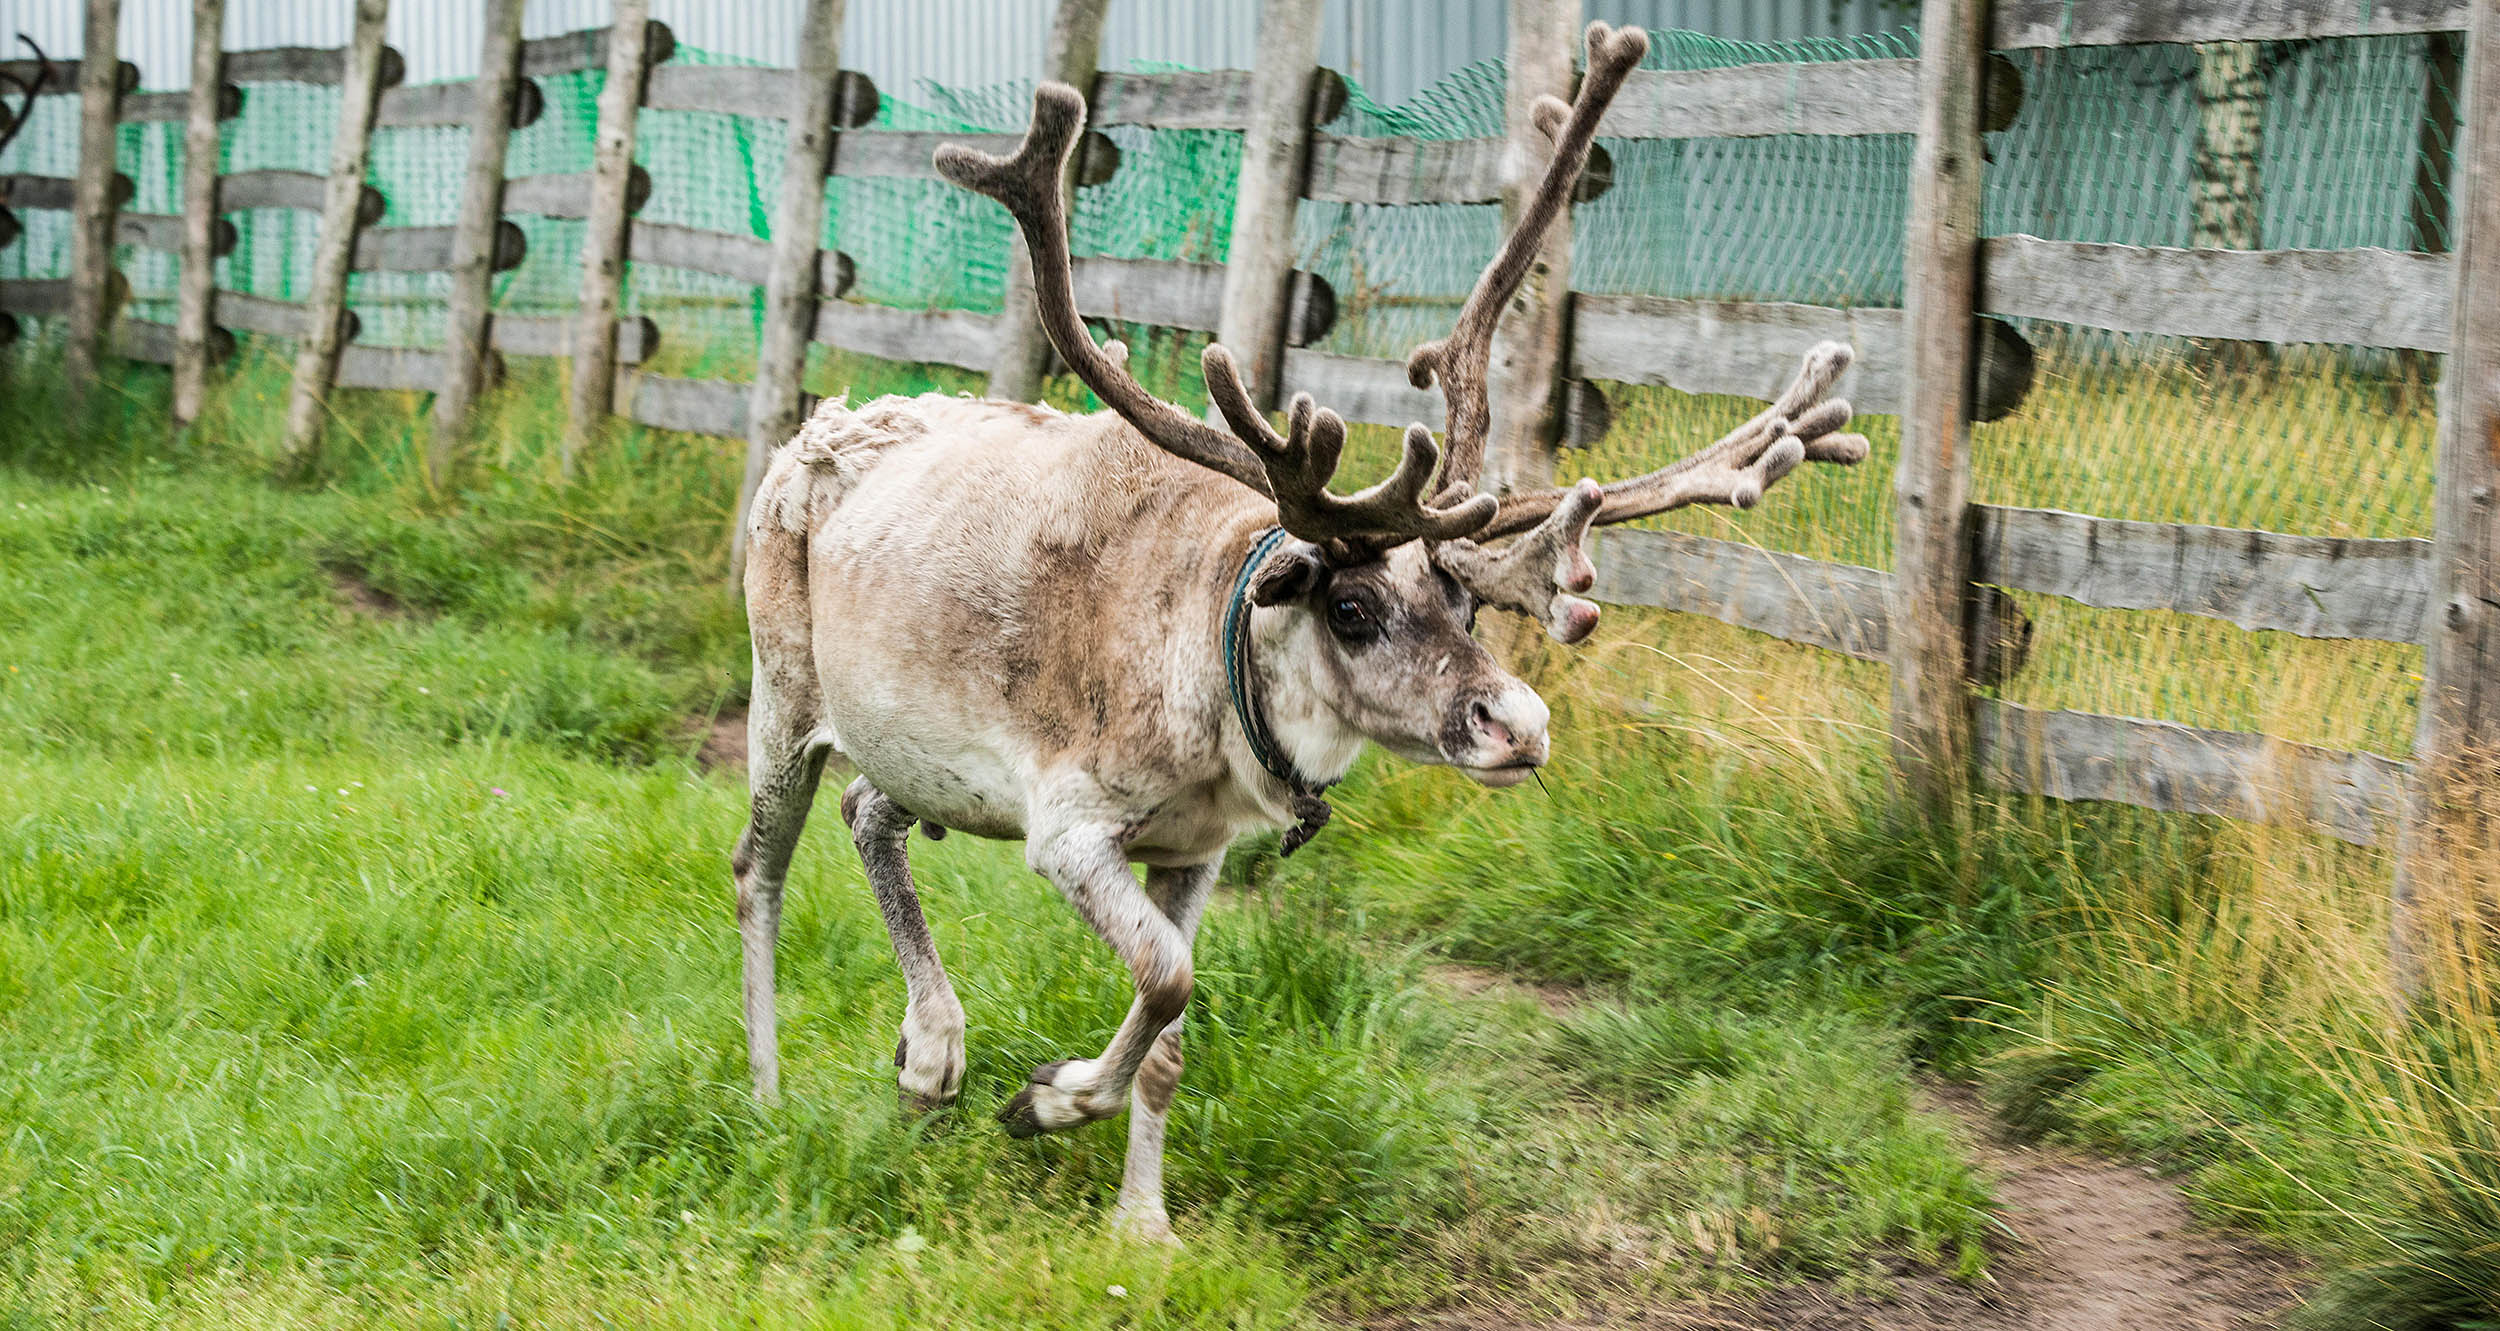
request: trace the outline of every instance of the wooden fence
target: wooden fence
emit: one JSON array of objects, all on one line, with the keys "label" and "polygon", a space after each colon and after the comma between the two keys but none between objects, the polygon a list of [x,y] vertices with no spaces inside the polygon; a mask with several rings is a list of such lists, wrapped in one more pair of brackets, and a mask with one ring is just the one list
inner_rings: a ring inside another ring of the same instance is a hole
[{"label": "wooden fence", "polygon": [[[1691,535],[1613,529],[1598,549],[1602,599],[1691,612],[1892,667],[1895,752],[1912,791],[1947,806],[1975,779],[2020,792],[2312,826],[2354,843],[2384,842],[2493,776],[2500,732],[2500,227],[2500,0],[1924,0],[1920,57],[1634,74],[1603,123],[1609,139],[1914,135],[1902,310],[1537,293],[1554,328],[1549,382],[1531,383],[1553,426],[1506,439],[1512,451],[1598,439],[1610,423],[1601,381],[1768,398],[1808,344],[1830,337],[1857,347],[1853,402],[1903,420],[1893,570],[1834,564]],[[343,112],[333,177],[262,171],[217,178],[179,217],[120,214],[130,186],[91,150],[78,180],[0,179],[0,244],[17,229],[5,209],[70,208],[101,237],[207,257],[234,243],[218,209],[320,208],[352,267],[460,272],[471,292],[443,351],[362,349],[334,284],[298,305],[208,290],[196,346],[163,326],[122,320],[111,346],[141,360],[224,355],[233,329],[294,339],[332,329],[344,351],[299,363],[300,390],[317,399],[334,387],[443,388],[446,438],[500,355],[576,356],[576,427],[586,437],[608,411],[647,425],[748,441],[751,476],[808,405],[798,386],[805,344],[990,372],[995,386],[1031,383],[1031,302],[1012,280],[1004,313],[895,309],[846,300],[853,260],[821,245],[823,176],[929,177],[937,143],[968,140],[1001,151],[1016,137],[872,130],[875,88],[838,65],[839,0],[812,0],[802,69],[669,65],[670,34],[623,0],[615,28],[521,43],[512,0],[491,0],[483,77],[469,83],[397,88],[398,59],[374,39],[342,51],[207,51],[188,97],[133,95],[137,71],[90,59],[79,92],[114,118],[216,121],[267,79],[346,83],[373,98]],[[2002,50],[2063,45],[2319,40],[2468,29],[2450,253],[2161,249],[1979,234],[1983,131],[2011,123],[2023,91]],[[2008,319],[2036,319],[2124,332],[2285,343],[2338,343],[2448,354],[2433,540],[2344,540],[1970,503],[1969,423],[2012,412],[2031,385],[2032,352]],[[1442,421],[1440,397],[1410,387],[1400,363],[1315,350],[1335,315],[1335,292],[1291,263],[1294,210],[1302,199],[1393,205],[1503,202],[1521,108],[1567,81],[1569,42],[1580,0],[1513,0],[1512,136],[1450,141],[1339,137],[1323,132],[1347,97],[1340,78],[1316,67],[1318,0],[1263,0],[1256,70],[1094,74],[1103,0],[1062,0],[1047,67],[1090,85],[1091,124],[1067,187],[1098,186],[1121,168],[1109,126],[1247,132],[1227,265],[1080,258],[1076,299],[1087,315],[1225,335],[1268,402],[1304,390],[1356,422]],[[2425,644],[2421,742],[2412,763],[2135,718],[2025,708],[1984,698],[1977,687],[2018,668],[2023,632],[2006,590],[2215,618],[2247,629]],[[650,186],[630,164],[633,118],[642,107],[788,120],[794,130],[772,240],[630,220]],[[644,373],[660,330],[613,314],[625,262],[714,273],[767,291],[765,347],[750,383]],[[384,228],[364,174],[364,140],[374,125],[468,124],[471,200],[459,228]],[[610,72],[600,111],[601,168],[582,176],[502,179],[500,140],[544,105],[531,79],[591,67]],[[521,257],[514,212],[589,218],[582,313],[571,321],[485,315],[484,277]],[[0,310],[69,315],[93,331],[121,290],[100,262],[63,281],[0,284]],[[89,51],[111,52],[112,0],[93,0]],[[1611,187],[1602,151],[1578,192],[1583,201]],[[1551,470],[1541,456],[1512,460],[1511,475]]]}]

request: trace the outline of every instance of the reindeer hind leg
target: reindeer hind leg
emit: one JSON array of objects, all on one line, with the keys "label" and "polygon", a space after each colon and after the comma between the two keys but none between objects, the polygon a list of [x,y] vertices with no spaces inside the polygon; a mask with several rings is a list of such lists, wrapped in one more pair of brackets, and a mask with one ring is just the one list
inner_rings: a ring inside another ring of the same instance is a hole
[{"label": "reindeer hind leg", "polygon": [[732,855],[742,955],[742,998],[754,1095],[768,1104],[779,1099],[775,956],[786,876],[831,749],[814,726],[812,700],[780,697],[759,662],[757,692],[749,713],[750,820]]},{"label": "reindeer hind leg", "polygon": [[843,796],[843,810],[893,944],[906,985],[906,1011],[895,1054],[901,1103],[908,1112],[929,1112],[942,1108],[956,1099],[965,1067],[965,1017],[923,916],[907,857],[907,833],[917,819],[862,778],[854,781]]}]

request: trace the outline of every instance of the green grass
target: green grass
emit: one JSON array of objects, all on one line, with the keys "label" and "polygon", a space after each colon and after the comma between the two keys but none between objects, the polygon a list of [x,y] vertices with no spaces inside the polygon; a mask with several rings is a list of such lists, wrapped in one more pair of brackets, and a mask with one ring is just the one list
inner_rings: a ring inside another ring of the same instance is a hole
[{"label": "green grass", "polygon": [[[2470,935],[2408,1014],[2385,1005],[2387,856],[2291,831],[2025,799],[1982,804],[1961,830],[1905,822],[1888,794],[1882,670],[1695,619],[1619,609],[1581,651],[1525,650],[1562,736],[1543,790],[1486,793],[1445,773],[1369,761],[1339,793],[1332,829],[1291,862],[1245,846],[1205,932],[1171,1162],[1184,1254],[1136,1253],[1101,1232],[1120,1161],[1118,1125],[1017,1145],[985,1118],[1035,1061],[1097,1047],[1123,1008],[1124,976],[1007,845],[914,843],[934,927],[971,1012],[965,1105],[926,1124],[895,1115],[888,1059],[901,991],[857,871],[822,826],[801,851],[784,945],[786,1109],[760,1112],[743,1095],[725,856],[744,803],[735,780],[691,765],[692,722],[744,696],[744,629],[721,575],[737,445],[624,430],[556,482],[557,386],[527,375],[493,397],[470,465],[442,492],[422,479],[420,399],[351,395],[312,489],[266,483],[283,367],[246,361],[189,441],[163,443],[160,378],[138,370],[78,419],[42,390],[0,398],[0,642],[0,1038],[0,1325],[227,1325],[1300,1325],[1467,1301],[1566,1314],[1806,1279],[1869,1290],[1908,1267],[1984,1279],[1985,1193],[1910,1090],[1918,1074],[1974,1077],[2013,1123],[2172,1169],[2202,1213],[2294,1244],[2330,1275],[2314,1325],[2490,1328],[2500,1239],[2500,975]],[[2402,733],[2408,657],[2044,606],[2035,697],[2380,746]],[[2378,428],[2358,397],[2287,377],[2246,412],[2214,411],[2191,379],[2051,383],[2019,428],[2075,447],[2039,464],[2079,486],[2122,475],[2123,424],[2234,471],[2222,497],[2270,494],[2259,479],[2412,447],[2406,415],[2347,457],[2333,440]],[[1741,523],[1765,542],[1843,558],[1876,522],[1881,465],[1800,478]],[[1698,440],[1725,403],[1656,397],[1617,417],[1624,457]],[[1432,978],[1443,957],[1575,989],[1574,1008],[1456,996]],[[812,371],[826,391],[928,387],[898,367],[836,359]],[[2394,470],[2380,489],[2338,492],[2359,531],[2413,493]],[[1981,495],[2140,515],[2114,481],[2098,492]],[[396,599],[396,616],[348,608],[342,576]],[[2267,453],[2268,431],[2313,414],[2315,429]],[[40,359],[18,359],[12,387],[44,382]]]},{"label": "green grass", "polygon": [[[0,409],[0,642],[0,1294],[0,1327],[69,1325],[1284,1326],[1487,1299],[1534,1312],[1809,1279],[1878,1287],[1900,1263],[1977,1276],[1986,1196],[1941,1128],[1911,1105],[1911,1027],[1838,991],[1800,992],[1735,1013],[1705,991],[1559,1021],[1536,1006],[1457,998],[1427,977],[1431,939],[1390,922],[1366,879],[1245,855],[1204,931],[1169,1173],[1185,1252],[1138,1251],[1105,1237],[1123,1125],[1017,1144],[987,1119],[1035,1062],[1097,1048],[1125,1008],[1126,975],[1010,846],[959,837],[914,847],[934,930],[961,985],[973,1036],[963,1105],[924,1123],[897,1114],[889,1062],[902,993],[874,907],[826,809],[795,870],[782,949],[786,1107],[762,1111],[745,1094],[726,856],[745,804],[738,780],[693,766],[691,726],[744,691],[743,626],[718,570],[735,452],[715,443],[627,431],[566,487],[551,479],[552,391],[525,383],[495,398],[481,461],[447,494],[421,480],[422,421],[403,397],[358,394],[334,428],[316,489],[267,483],[280,369],[247,362],[189,441],[165,444],[154,374],[137,370],[77,419],[18,361]],[[1453,779],[1380,766],[1361,785],[1455,793]],[[1704,1062],[1679,1055],[1684,1030],[1722,1030]]]}]

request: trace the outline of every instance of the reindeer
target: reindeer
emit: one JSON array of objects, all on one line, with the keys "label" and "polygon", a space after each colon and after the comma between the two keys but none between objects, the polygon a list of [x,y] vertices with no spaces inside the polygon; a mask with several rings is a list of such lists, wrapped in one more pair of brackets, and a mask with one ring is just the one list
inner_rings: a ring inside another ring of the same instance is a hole
[{"label": "reindeer", "polygon": [[1039,1065],[996,1117],[1020,1138],[1131,1112],[1116,1229],[1169,1241],[1161,1174],[1166,1112],[1180,1075],[1193,937],[1226,848],[1246,833],[1284,828],[1287,854],[1327,818],[1322,796],[1368,744],[1502,788],[1524,780],[1549,757],[1548,706],[1470,636],[1479,605],[1529,614],[1567,644],[1594,629],[1587,530],[1700,502],[1747,507],[1803,460],[1856,463],[1868,450],[1829,391],[1850,353],[1824,343],[1774,405],[1694,456],[1627,481],[1497,495],[1475,493],[1489,422],[1486,376],[1492,330],[1584,165],[1603,110],[1648,46],[1643,32],[1592,24],[1577,102],[1542,99],[1533,120],[1554,150],[1531,204],[1471,292],[1449,337],[1411,353],[1409,378],[1446,396],[1446,446],[1414,424],[1391,476],[1350,496],[1329,490],[1346,432],[1340,417],[1297,395],[1280,434],[1253,402],[1228,352],[1210,345],[1202,363],[1222,429],[1151,395],[1128,373],[1120,344],[1095,345],[1074,306],[1061,170],[1086,114],[1073,88],[1044,83],[1019,151],[1005,159],[948,144],[935,157],[944,177],[1006,205],[1029,247],[1040,316],[1061,357],[1110,409],[1093,415],[934,395],[821,406],[774,459],[753,506],[746,584],[755,659],[750,732],[751,819],[733,854],[750,1069],[759,1099],[778,1098],[774,954],[786,872],[828,754],[842,752],[859,770],[840,803],[895,947],[908,994],[895,1056],[905,1107],[931,1111],[955,1099],[964,1070],[965,1016],[924,921],[905,851],[910,828],[1025,841],[1027,857],[1132,971],[1133,1006],[1100,1054]]}]

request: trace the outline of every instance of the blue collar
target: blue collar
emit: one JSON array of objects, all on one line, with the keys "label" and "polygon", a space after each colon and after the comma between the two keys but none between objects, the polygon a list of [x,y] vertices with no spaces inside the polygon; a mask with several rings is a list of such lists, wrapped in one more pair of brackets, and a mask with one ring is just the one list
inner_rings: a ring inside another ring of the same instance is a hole
[{"label": "blue collar", "polygon": [[1268,774],[1287,786],[1298,822],[1284,834],[1282,854],[1288,856],[1311,839],[1330,818],[1330,806],[1319,796],[1329,783],[1313,783],[1303,776],[1281,749],[1254,694],[1255,680],[1251,669],[1249,624],[1251,617],[1248,590],[1252,576],[1288,535],[1281,527],[1270,527],[1254,542],[1239,569],[1226,604],[1222,630],[1226,686],[1231,705],[1254,757]]}]

